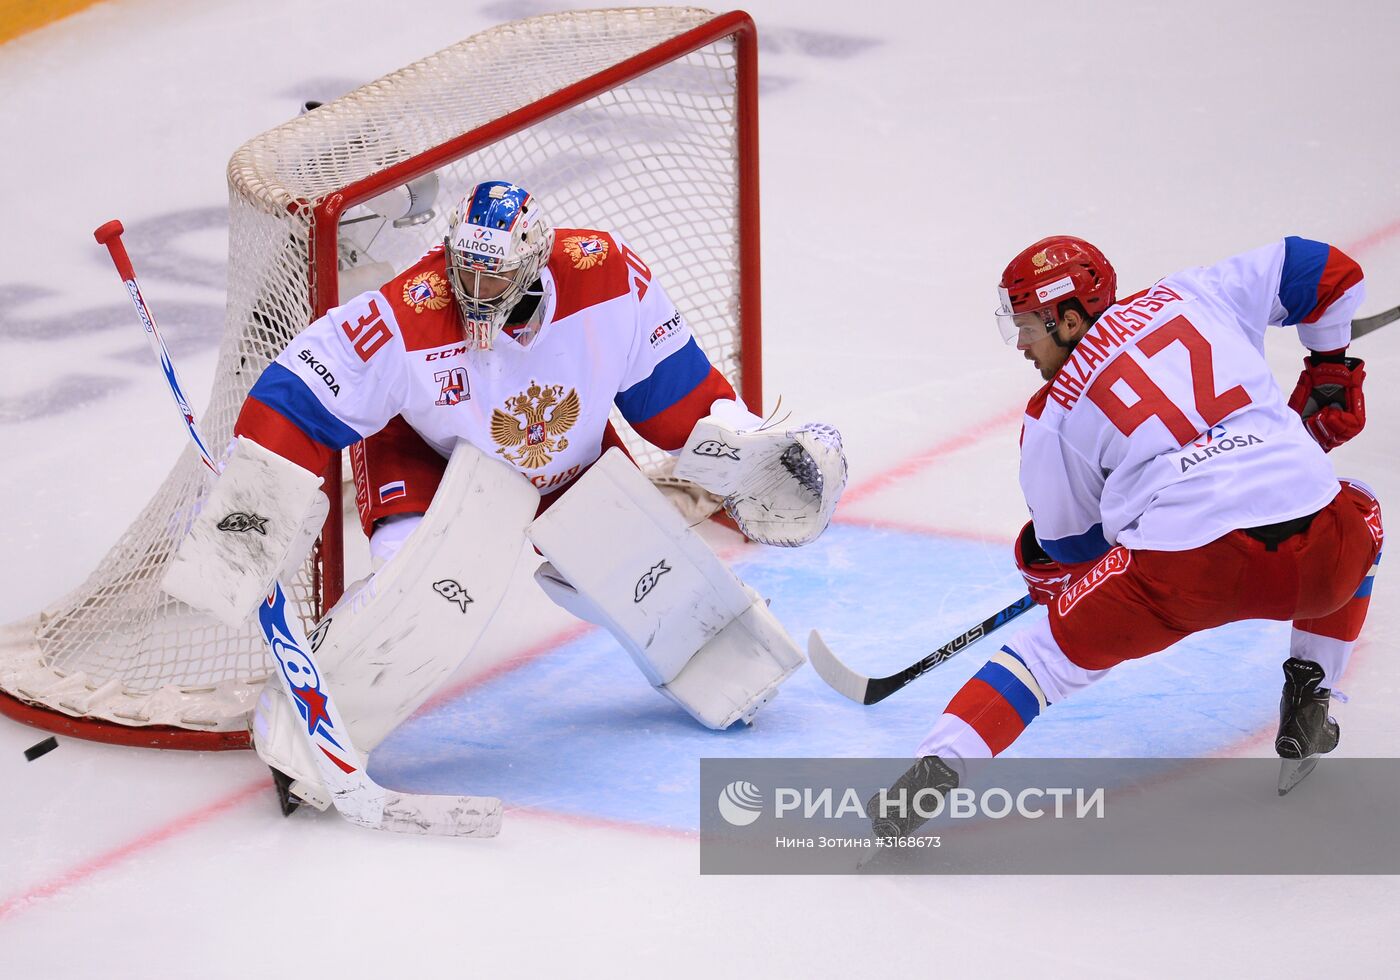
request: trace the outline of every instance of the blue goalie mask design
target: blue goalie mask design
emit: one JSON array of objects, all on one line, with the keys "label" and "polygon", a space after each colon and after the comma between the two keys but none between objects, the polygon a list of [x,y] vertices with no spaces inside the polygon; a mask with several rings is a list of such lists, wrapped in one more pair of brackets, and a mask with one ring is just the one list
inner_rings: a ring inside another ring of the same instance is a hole
[{"label": "blue goalie mask design", "polygon": [[489,348],[496,333],[504,326],[511,310],[519,303],[547,260],[553,245],[553,227],[540,205],[523,188],[505,181],[489,181],[478,184],[459,201],[451,215],[445,245],[448,277],[454,296],[462,314],[468,341],[484,349]]}]

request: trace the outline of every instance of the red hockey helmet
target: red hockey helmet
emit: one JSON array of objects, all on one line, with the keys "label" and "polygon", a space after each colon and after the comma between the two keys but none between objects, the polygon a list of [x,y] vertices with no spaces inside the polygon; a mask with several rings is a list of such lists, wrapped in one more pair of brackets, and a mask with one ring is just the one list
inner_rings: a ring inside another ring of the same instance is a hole
[{"label": "red hockey helmet", "polygon": [[1101,251],[1084,239],[1062,235],[1045,238],[1024,249],[1013,258],[1003,273],[999,286],[1001,305],[997,313],[998,327],[1005,342],[1017,341],[1018,347],[1024,347],[1045,335],[1040,330],[1054,331],[1060,304],[1069,299],[1077,299],[1089,316],[1097,316],[1114,303],[1116,292],[1116,272]]}]

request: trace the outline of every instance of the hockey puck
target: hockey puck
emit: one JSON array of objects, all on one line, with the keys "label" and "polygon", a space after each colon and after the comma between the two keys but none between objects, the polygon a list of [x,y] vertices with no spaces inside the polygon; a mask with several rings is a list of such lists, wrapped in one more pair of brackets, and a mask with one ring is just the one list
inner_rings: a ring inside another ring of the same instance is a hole
[{"label": "hockey puck", "polygon": [[25,750],[24,754],[27,761],[33,761],[52,751],[58,747],[58,742],[56,737],[50,736]]}]

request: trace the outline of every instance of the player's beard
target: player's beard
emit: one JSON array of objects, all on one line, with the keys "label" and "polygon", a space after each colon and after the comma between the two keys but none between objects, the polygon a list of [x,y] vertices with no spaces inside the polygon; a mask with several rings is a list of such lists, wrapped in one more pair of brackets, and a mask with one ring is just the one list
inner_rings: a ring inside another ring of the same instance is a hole
[{"label": "player's beard", "polygon": [[1026,350],[1023,356],[1031,362],[1044,381],[1048,381],[1052,380],[1059,368],[1050,369],[1043,365],[1041,359],[1029,350]]}]

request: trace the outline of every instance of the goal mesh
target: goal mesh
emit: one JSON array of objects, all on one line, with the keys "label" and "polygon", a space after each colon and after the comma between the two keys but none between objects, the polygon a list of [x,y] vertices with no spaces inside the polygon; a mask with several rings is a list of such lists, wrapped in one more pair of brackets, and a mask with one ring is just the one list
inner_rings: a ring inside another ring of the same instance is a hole
[{"label": "goal mesh", "polygon": [[[254,138],[233,154],[228,170],[230,192],[227,320],[212,395],[200,422],[210,447],[227,445],[240,405],[261,371],[306,324],[337,302],[338,271],[370,260],[401,270],[444,235],[451,204],[480,179],[503,178],[520,183],[544,204],[556,226],[597,227],[622,234],[660,277],[710,357],[757,409],[756,349],[740,340],[741,316],[757,324],[755,297],[740,308],[742,262],[756,262],[756,247],[741,245],[741,131],[745,97],[740,94],[740,45],[752,42],[749,19],[685,7],[572,12],[527,18],[482,32]],[[7,628],[0,638],[0,693],[20,702],[85,720],[219,733],[240,731],[270,664],[255,626],[233,631],[167,597],[157,584],[209,485],[192,448],[83,586],[32,621]],[[414,224],[366,220],[351,235],[355,205],[431,169],[441,184],[432,218]],[[339,593],[338,542],[329,565],[314,556],[289,586],[309,625],[322,599]],[[665,456],[641,443],[614,417],[640,464],[664,480]],[[173,738],[171,747],[213,747]]]}]

